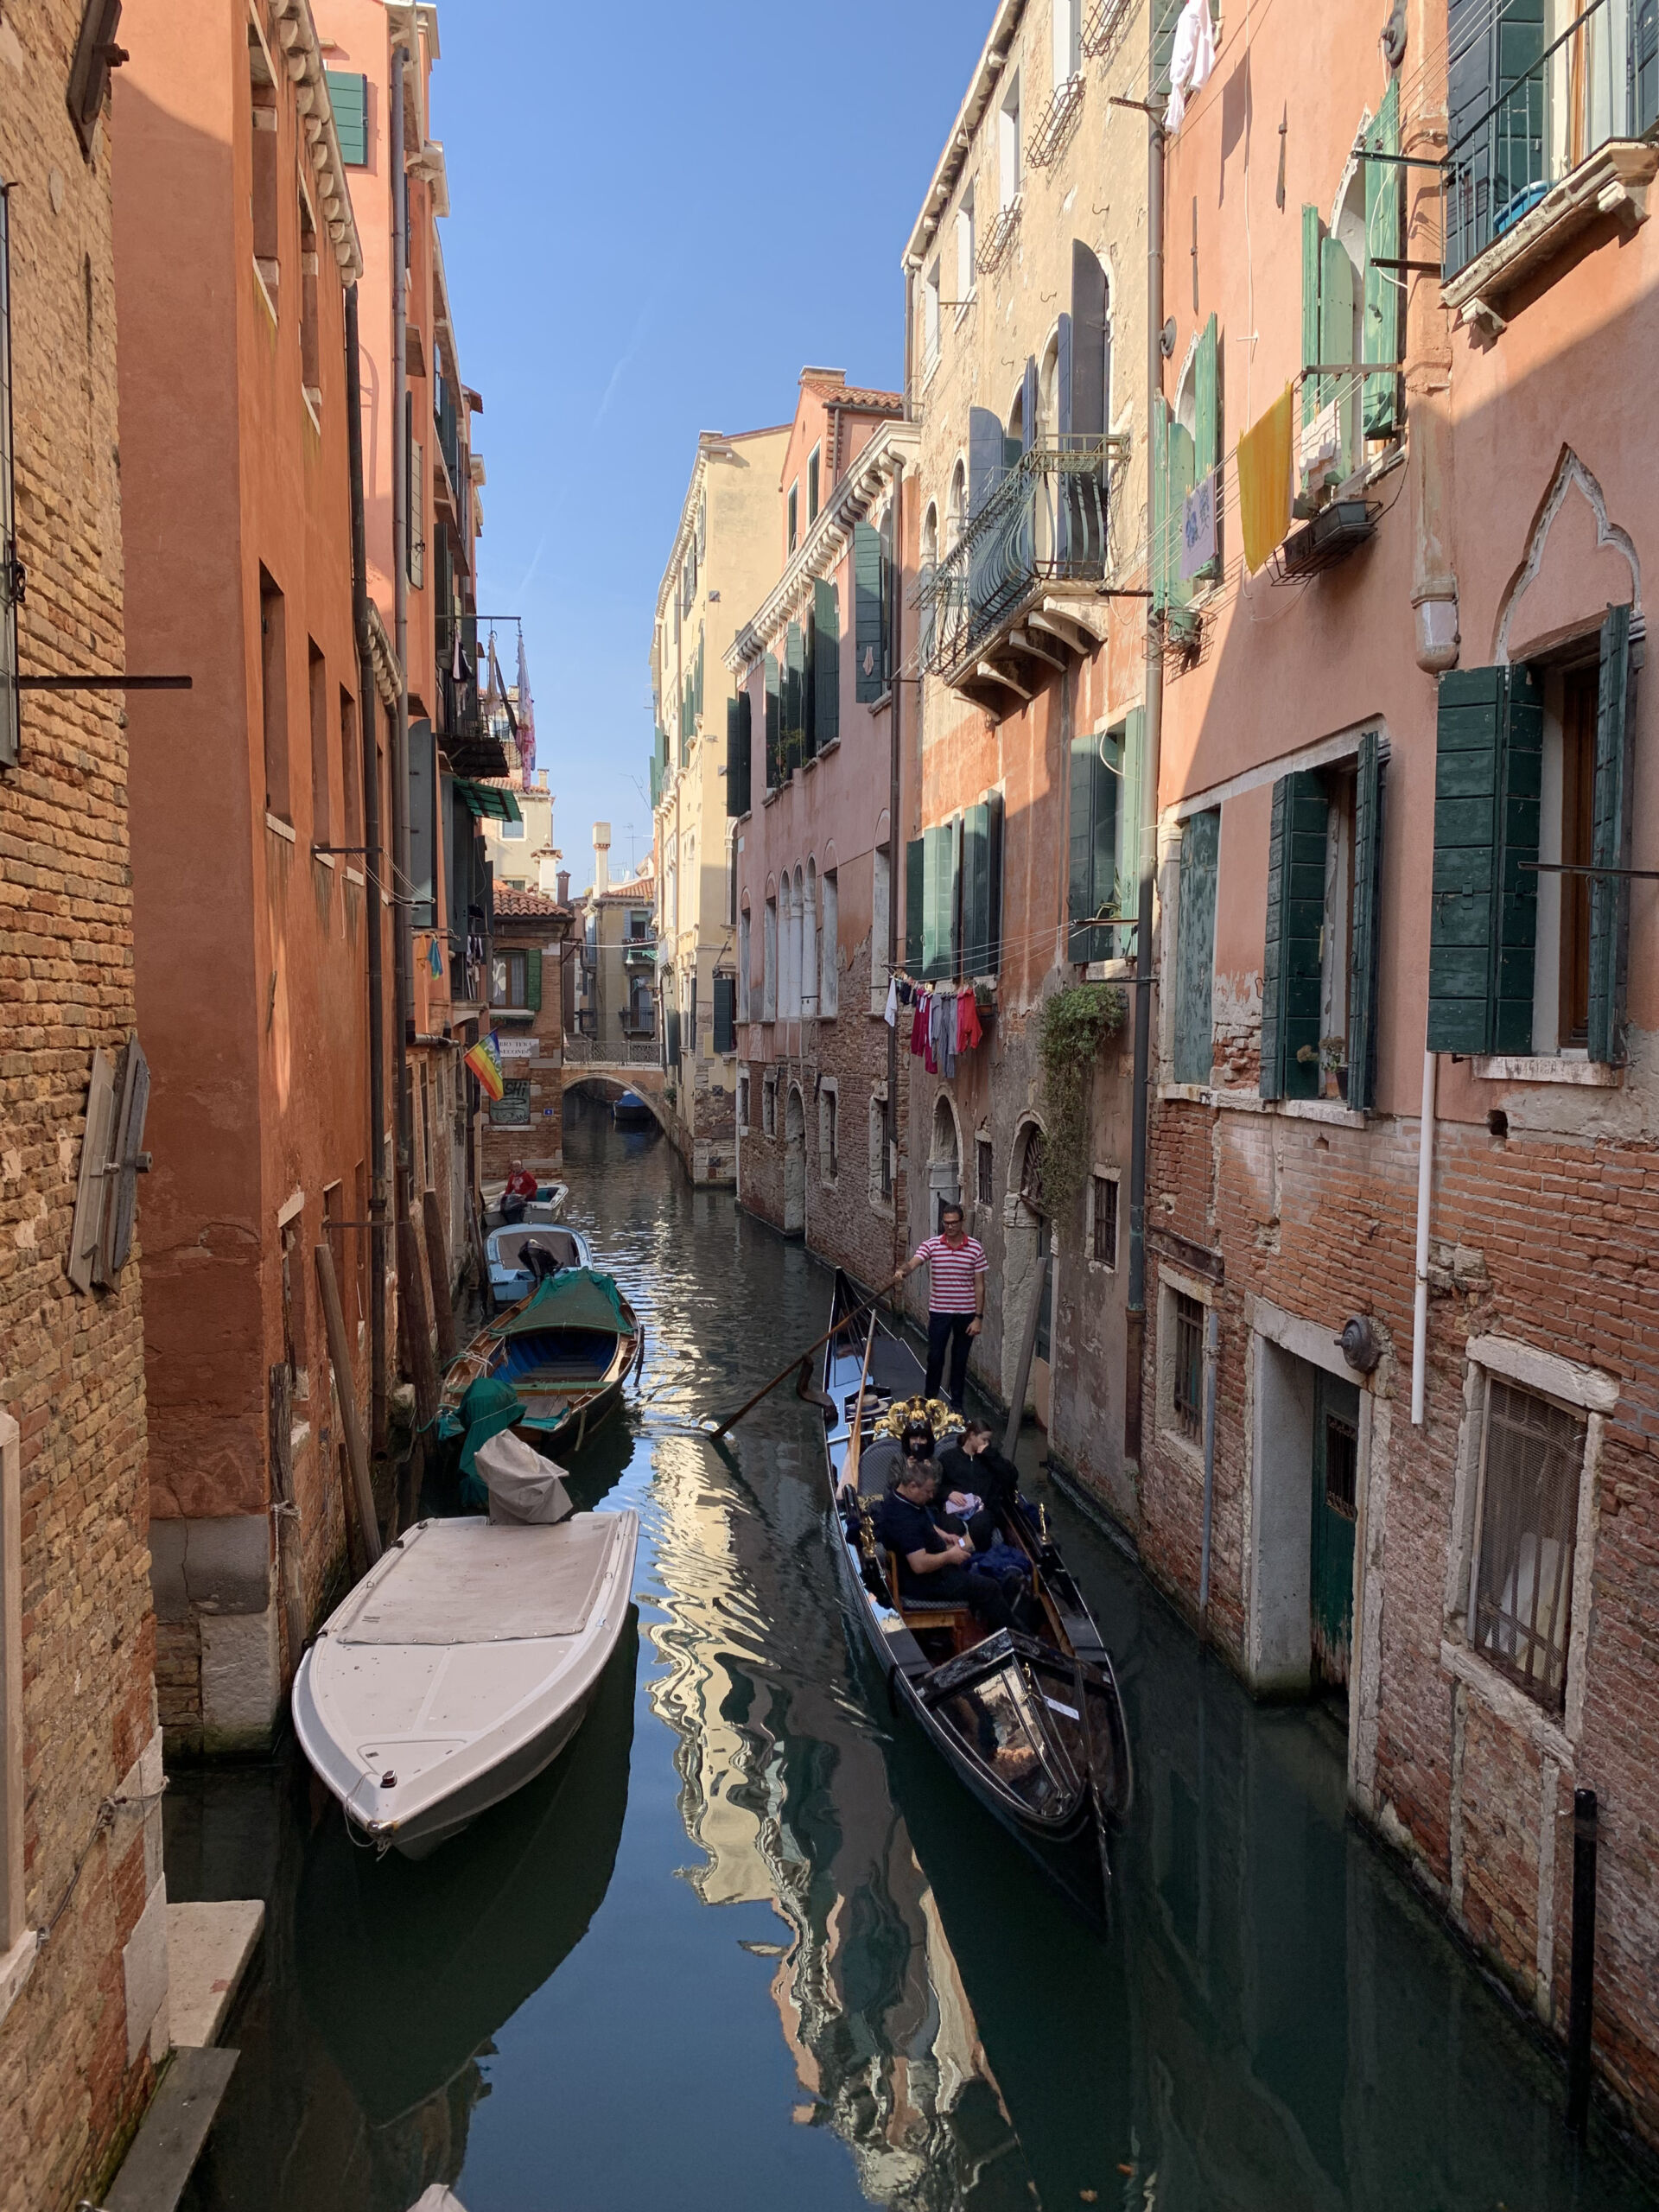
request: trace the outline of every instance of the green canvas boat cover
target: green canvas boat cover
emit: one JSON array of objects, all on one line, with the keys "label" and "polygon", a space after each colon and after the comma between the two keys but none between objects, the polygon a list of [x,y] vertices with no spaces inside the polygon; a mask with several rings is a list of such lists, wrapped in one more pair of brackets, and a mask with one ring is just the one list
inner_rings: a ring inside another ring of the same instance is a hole
[{"label": "green canvas boat cover", "polygon": [[632,1333],[635,1325],[625,1311],[617,1285],[612,1276],[587,1268],[565,1270],[543,1284],[527,1304],[507,1320],[499,1332],[504,1338],[553,1328],[574,1328]]}]

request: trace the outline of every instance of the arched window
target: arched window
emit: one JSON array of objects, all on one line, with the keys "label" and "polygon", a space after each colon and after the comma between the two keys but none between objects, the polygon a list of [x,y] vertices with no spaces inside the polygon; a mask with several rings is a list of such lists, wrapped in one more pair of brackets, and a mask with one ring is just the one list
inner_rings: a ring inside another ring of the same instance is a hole
[{"label": "arched window", "polygon": [[817,1017],[819,1008],[818,978],[817,876],[815,861],[808,860],[802,902],[801,977],[801,1013],[804,1019]]},{"label": "arched window", "polygon": [[922,568],[925,574],[937,565],[938,556],[938,514],[937,503],[930,501],[924,517],[920,540]]},{"label": "arched window", "polygon": [[961,538],[967,518],[967,481],[965,462],[958,456],[951,476],[947,510],[947,551],[954,548]]}]

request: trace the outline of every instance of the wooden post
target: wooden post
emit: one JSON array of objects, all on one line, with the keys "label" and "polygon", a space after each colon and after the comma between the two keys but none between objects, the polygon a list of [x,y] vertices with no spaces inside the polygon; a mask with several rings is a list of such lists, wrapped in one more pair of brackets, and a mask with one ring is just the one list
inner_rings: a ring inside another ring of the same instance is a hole
[{"label": "wooden post", "polygon": [[1574,1789],[1573,1872],[1567,2120],[1568,2130],[1582,2139],[1587,2128],[1592,2074],[1593,1999],[1599,1809],[1596,1790],[1585,1787]]},{"label": "wooden post", "polygon": [[1045,1253],[1039,1255],[1036,1287],[1024,1331],[1015,1382],[1011,1396],[1008,1418],[1001,1449],[1005,1457],[1013,1459],[1023,1419],[1025,1400],[1044,1300],[1047,1294],[1051,1255]]},{"label": "wooden post", "polygon": [[406,1347],[416,1397],[417,1424],[423,1429],[436,1418],[440,1392],[432,1351],[421,1256],[413,1219],[405,1217],[397,1223],[398,1287],[406,1332]]},{"label": "wooden post", "polygon": [[290,1681],[296,1669],[303,1649],[306,1628],[303,1588],[302,1535],[293,1476],[291,1382],[286,1363],[277,1363],[269,1369],[269,1426],[278,1569],[283,1612],[286,1675]]},{"label": "wooden post", "polygon": [[424,1191],[423,1200],[428,1268],[437,1336],[438,1354],[446,1365],[454,1358],[457,1348],[453,1304],[451,1300],[449,1266],[437,1190],[429,1185]]},{"label": "wooden post", "polygon": [[371,1567],[381,1558],[382,1546],[365,1450],[358,1421],[353,1378],[332,1252],[326,1242],[316,1244],[315,1253],[335,1388],[345,1437],[351,1478],[347,1499],[353,1507],[365,1558]]}]

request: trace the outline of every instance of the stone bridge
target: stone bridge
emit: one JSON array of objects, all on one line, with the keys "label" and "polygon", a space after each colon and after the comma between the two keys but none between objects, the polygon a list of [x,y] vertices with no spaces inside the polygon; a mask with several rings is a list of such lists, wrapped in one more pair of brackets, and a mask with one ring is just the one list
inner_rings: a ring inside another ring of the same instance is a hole
[{"label": "stone bridge", "polygon": [[660,1065],[656,1039],[604,1040],[601,1044],[589,1038],[567,1037],[563,1040],[563,1064],[560,1080],[561,1099],[579,1089],[613,1102],[626,1090],[635,1093],[666,1135],[670,1129],[664,1093],[667,1078]]}]

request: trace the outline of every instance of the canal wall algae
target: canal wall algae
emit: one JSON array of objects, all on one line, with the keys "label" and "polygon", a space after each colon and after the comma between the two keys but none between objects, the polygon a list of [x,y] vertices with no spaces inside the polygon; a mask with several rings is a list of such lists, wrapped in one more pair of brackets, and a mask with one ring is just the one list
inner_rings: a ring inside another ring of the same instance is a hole
[{"label": "canal wall algae", "polygon": [[228,2034],[245,2056],[188,2201],[197,2212],[403,2212],[439,2180],[472,2212],[703,2212],[884,2206],[912,2212],[1077,2205],[1363,2212],[1637,2212],[1656,2200],[1597,2122],[1581,2158],[1562,2136],[1559,2075],[1345,1814],[1342,1760],[1315,1718],[1255,1706],[1110,1542],[1038,1472],[1032,1475],[1119,1664],[1137,1759],[1137,1802],[1116,1853],[1116,1916],[1105,1942],[1088,1937],[914,1733],[896,1728],[842,1620],[825,1534],[817,1412],[779,1391],[718,1451],[694,1432],[823,1325],[830,1274],[719,1192],[692,1190],[655,1134],[623,1136],[598,1114],[567,1131],[569,1215],[629,1288],[650,1334],[640,1396],[573,1465],[581,1504],[632,1503],[642,1511],[638,1645],[565,1762],[420,1868],[355,1855],[300,1764],[181,1776],[168,1802],[169,1882],[182,1894],[264,1895],[270,1916],[264,1955]]}]

